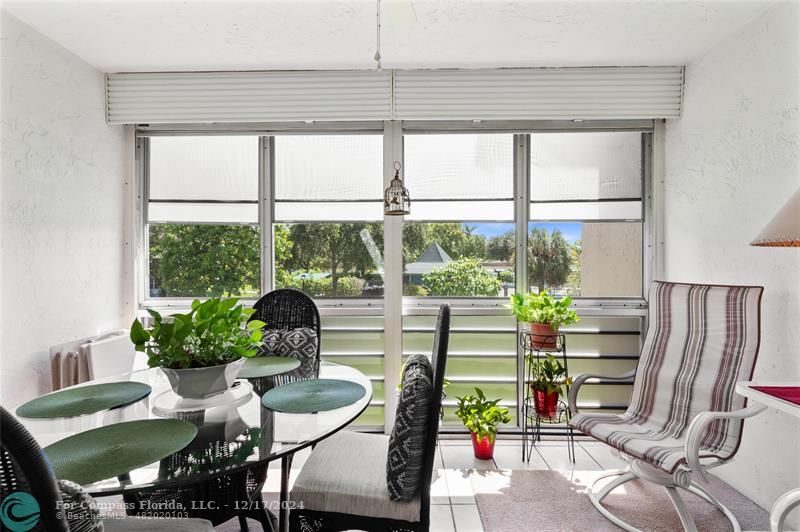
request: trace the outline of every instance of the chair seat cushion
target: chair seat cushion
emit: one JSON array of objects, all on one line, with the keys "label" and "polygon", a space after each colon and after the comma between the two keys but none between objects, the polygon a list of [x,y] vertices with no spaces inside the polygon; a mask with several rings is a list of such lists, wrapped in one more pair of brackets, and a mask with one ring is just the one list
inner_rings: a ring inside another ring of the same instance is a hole
[{"label": "chair seat cushion", "polygon": [[386,484],[386,465],[389,437],[384,435],[358,433],[349,431],[341,431],[317,445],[298,476],[291,494],[293,503],[307,510],[329,512],[414,522],[420,522],[420,501],[419,496],[408,502],[396,502],[391,500]]},{"label": "chair seat cushion", "polygon": [[[664,433],[662,425],[654,422],[636,423],[630,414],[598,414],[589,413],[575,415],[569,422],[570,426],[627,454],[650,464],[669,473],[673,473],[679,466],[685,463],[684,440]],[[722,460],[728,460],[736,450],[724,445],[712,448],[700,446],[700,458],[716,458]]]}]

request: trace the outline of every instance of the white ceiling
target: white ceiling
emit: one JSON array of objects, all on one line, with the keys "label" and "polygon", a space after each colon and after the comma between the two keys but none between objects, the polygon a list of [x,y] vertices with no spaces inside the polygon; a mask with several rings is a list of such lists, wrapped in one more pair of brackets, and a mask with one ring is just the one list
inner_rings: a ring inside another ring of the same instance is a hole
[{"label": "white ceiling", "polygon": [[[612,0],[577,1],[443,0],[382,0],[382,52],[384,68],[431,68],[456,67],[654,65],[687,64],[770,8],[776,2],[761,0],[730,1]],[[151,1],[18,1],[3,1],[3,8],[99,69],[108,72],[129,71],[374,68],[373,54],[376,48],[376,0],[371,0]]]}]

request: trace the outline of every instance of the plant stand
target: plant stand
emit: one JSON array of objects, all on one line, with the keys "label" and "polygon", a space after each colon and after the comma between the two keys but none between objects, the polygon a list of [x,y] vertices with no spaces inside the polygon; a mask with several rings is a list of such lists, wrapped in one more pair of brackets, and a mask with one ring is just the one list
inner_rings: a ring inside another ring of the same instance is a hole
[{"label": "plant stand", "polygon": [[[558,400],[555,415],[551,417],[543,416],[536,412],[534,396],[529,384],[535,377],[535,366],[531,361],[538,361],[550,354],[560,357],[568,376],[565,335],[557,334],[552,337],[555,341],[555,346],[538,348],[532,346],[532,340],[543,344],[543,336],[535,335],[525,330],[518,335],[524,358],[524,376],[525,397],[522,407],[522,460],[529,463],[535,443],[541,440],[542,425],[566,425],[568,442],[567,448],[569,461],[575,464],[574,435],[574,430],[567,424],[570,419],[570,412],[566,402]],[[567,385],[567,394],[570,389]]]}]

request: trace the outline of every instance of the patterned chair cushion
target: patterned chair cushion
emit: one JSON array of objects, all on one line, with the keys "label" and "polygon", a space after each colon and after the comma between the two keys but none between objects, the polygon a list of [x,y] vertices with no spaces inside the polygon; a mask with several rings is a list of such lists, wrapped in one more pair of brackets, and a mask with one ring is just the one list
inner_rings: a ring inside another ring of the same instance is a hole
[{"label": "patterned chair cushion", "polygon": [[266,329],[262,329],[262,337],[263,343],[262,350],[262,354],[269,355],[277,354],[282,339],[287,330],[281,329]]},{"label": "patterned chair cushion", "polygon": [[276,353],[281,356],[289,356],[303,361],[315,359],[318,347],[318,338],[315,329],[303,327],[284,331],[276,350]]},{"label": "patterned chair cushion", "polygon": [[406,363],[402,378],[402,388],[398,402],[394,426],[390,437],[386,465],[386,480],[390,498],[395,501],[409,501],[414,499],[418,492],[422,470],[428,423],[433,395],[433,372],[428,358],[423,355],[414,355]]},{"label": "patterned chair cushion", "polygon": [[[686,431],[697,414],[706,411],[732,411],[744,407],[744,398],[736,394],[734,389],[737,381],[750,379],[757,355],[760,337],[760,309],[762,287],[702,285],[655,282],[651,285],[649,297],[649,328],[642,347],[629,408],[624,414],[578,414],[569,422],[573,427],[626,453],[671,473],[685,461],[683,446]],[[741,421],[714,420],[709,426],[700,446],[700,457],[714,457],[724,460],[730,459],[738,447],[741,434]]]}]

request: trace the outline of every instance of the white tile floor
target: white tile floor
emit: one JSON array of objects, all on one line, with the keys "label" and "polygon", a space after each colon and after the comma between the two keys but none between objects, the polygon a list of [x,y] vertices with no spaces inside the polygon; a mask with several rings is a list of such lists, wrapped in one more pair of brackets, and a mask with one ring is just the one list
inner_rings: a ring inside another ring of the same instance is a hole
[{"label": "white tile floor", "polygon": [[[431,529],[440,532],[482,532],[483,528],[474,495],[474,486],[495,481],[497,474],[488,471],[530,469],[572,471],[596,471],[621,467],[622,461],[616,457],[602,444],[586,441],[575,441],[576,463],[572,464],[568,459],[566,441],[544,441],[536,444],[529,463],[522,461],[521,441],[517,439],[498,439],[493,460],[485,461],[475,459],[470,441],[466,439],[442,440],[438,452],[431,492]],[[294,460],[290,478],[292,483],[309,454],[309,450],[297,454]],[[267,492],[278,492],[279,474],[270,474],[264,489]],[[279,463],[272,463],[270,468],[279,469]]]}]

